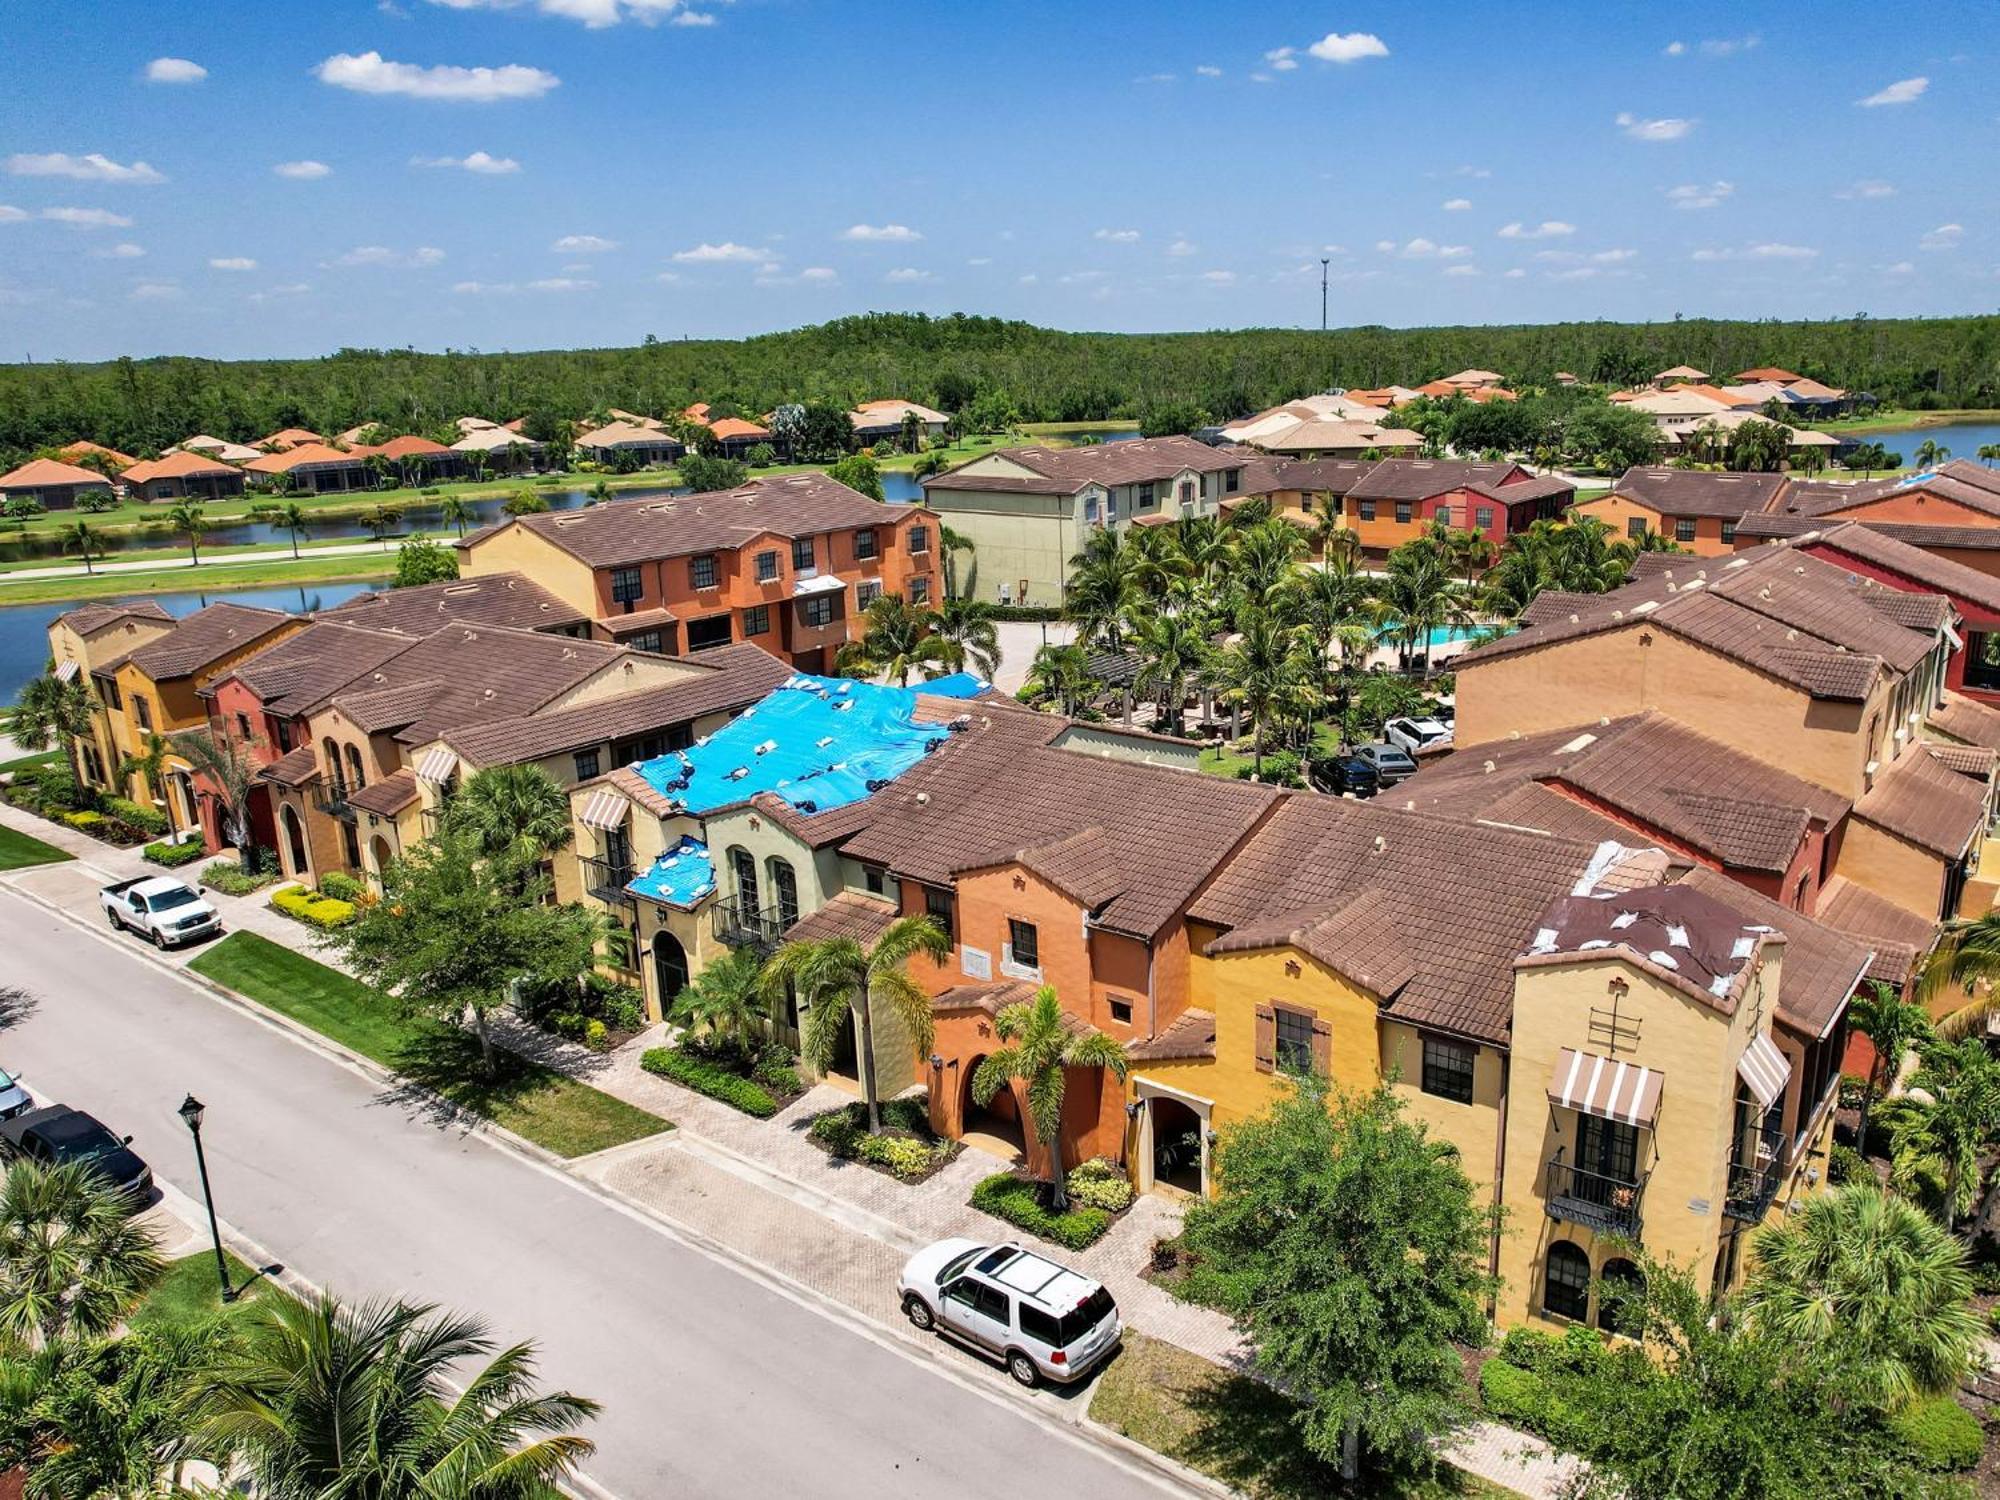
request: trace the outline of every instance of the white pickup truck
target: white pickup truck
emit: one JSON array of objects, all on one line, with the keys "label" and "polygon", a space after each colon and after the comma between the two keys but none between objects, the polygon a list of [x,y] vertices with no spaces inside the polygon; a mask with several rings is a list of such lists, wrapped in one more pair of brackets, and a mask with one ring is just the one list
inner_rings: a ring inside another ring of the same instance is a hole
[{"label": "white pickup truck", "polygon": [[131,931],[147,937],[161,949],[220,932],[220,915],[197,891],[181,881],[162,876],[148,876],[119,882],[100,889],[101,902],[113,929]]}]

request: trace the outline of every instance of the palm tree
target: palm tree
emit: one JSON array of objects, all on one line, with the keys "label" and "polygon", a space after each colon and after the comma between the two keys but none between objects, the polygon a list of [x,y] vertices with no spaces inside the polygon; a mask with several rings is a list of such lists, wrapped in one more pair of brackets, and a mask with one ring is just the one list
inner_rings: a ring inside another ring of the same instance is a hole
[{"label": "palm tree", "polygon": [[862,1087],[871,1133],[879,1133],[881,1125],[874,1047],[874,1014],[879,1005],[898,1023],[911,1050],[918,1055],[929,1054],[935,1035],[930,997],[908,972],[907,963],[919,954],[940,965],[949,957],[951,942],[942,929],[927,916],[915,915],[894,920],[868,948],[849,936],[793,943],[779,950],[763,968],[766,1003],[774,1007],[789,985],[802,1009],[800,1053],[810,1067],[822,1072],[833,1063],[850,1013],[856,1026]]},{"label": "palm tree", "polygon": [[249,1323],[243,1352],[221,1363],[199,1403],[202,1433],[236,1453],[255,1493],[273,1496],[423,1497],[427,1500],[503,1500],[550,1495],[595,1449],[572,1429],[598,1412],[597,1403],[564,1392],[536,1393],[534,1347],[525,1343],[503,1350],[474,1371],[453,1368],[489,1355],[495,1346],[480,1322],[401,1302],[348,1306],[325,1294],[309,1302],[272,1299]]},{"label": "palm tree", "polygon": [[1915,999],[1929,1007],[1955,988],[1963,1000],[1935,1024],[1939,1036],[1953,1040],[1968,1036],[1983,1035],[1996,1008],[1992,987],[2000,977],[2000,909],[1969,919],[1955,919],[1946,925],[1938,945],[1926,961],[1918,981]]},{"label": "palm tree", "polygon": [[210,527],[201,505],[183,500],[172,507],[168,513],[167,519],[172,528],[187,538],[190,544],[192,565],[198,565],[200,539]]},{"label": "palm tree", "polygon": [[611,497],[612,491],[607,480],[600,478],[593,484],[591,491],[591,499],[593,504],[607,502]]},{"label": "palm tree", "polygon": [[1975,455],[1989,466],[1992,467],[1996,460],[2000,460],[2000,443],[1987,443],[1979,446]]},{"label": "palm tree", "polygon": [[1083,647],[1075,644],[1063,645],[1040,646],[1032,660],[1025,685],[1033,695],[1055,701],[1064,716],[1074,717],[1089,697],[1095,684],[1089,673],[1089,658]]},{"label": "palm tree", "polygon": [[7,731],[16,742],[29,751],[61,750],[73,770],[83,779],[76,747],[92,733],[95,704],[79,676],[66,681],[51,674],[34,678],[23,688]]},{"label": "palm tree", "polygon": [[1101,641],[1111,651],[1120,651],[1126,618],[1144,596],[1137,571],[1138,554],[1124,543],[1122,534],[1105,527],[1094,531],[1071,560],[1063,608],[1064,617],[1076,624],[1078,642],[1086,646]]},{"label": "palm tree", "polygon": [[545,512],[550,508],[546,497],[532,488],[521,488],[503,506],[504,513],[511,517]]},{"label": "palm tree", "polygon": [[957,597],[948,592],[934,618],[934,634],[953,644],[962,660],[969,661],[978,674],[990,682],[998,671],[1001,655],[994,606],[983,601]]},{"label": "palm tree", "polygon": [[461,496],[453,495],[444,498],[440,504],[440,515],[443,520],[455,526],[458,535],[462,538],[465,534],[467,525],[476,515],[470,503]]},{"label": "palm tree", "polygon": [[933,612],[906,602],[899,594],[884,593],[871,602],[864,615],[864,633],[860,639],[844,643],[836,653],[835,667],[842,675],[865,677],[885,675],[899,686],[907,686],[911,672],[921,670],[929,678],[949,669],[955,647],[936,632],[938,618]]},{"label": "palm tree", "polygon": [[1467,589],[1451,572],[1450,560],[1441,543],[1433,546],[1426,538],[1397,548],[1390,556],[1388,572],[1380,583],[1380,597],[1385,611],[1394,621],[1392,628],[1408,659],[1416,658],[1421,644],[1421,671],[1429,673],[1432,633],[1443,627],[1468,625],[1473,618],[1467,602]]},{"label": "palm tree", "polygon": [[1240,628],[1250,612],[1270,610],[1276,606],[1284,588],[1295,575],[1297,561],[1308,545],[1304,534],[1290,522],[1273,518],[1237,528],[1236,543],[1229,570],[1229,595],[1231,610]]},{"label": "palm tree", "polygon": [[1949,1231],[1908,1202],[1870,1185],[1852,1185],[1807,1199],[1798,1212],[1754,1236],[1744,1304],[1761,1330],[1804,1350],[1836,1345],[1852,1358],[1873,1400],[1886,1408],[1914,1397],[1949,1392],[1969,1370],[1985,1330],[1969,1304],[1973,1289],[1964,1247]]},{"label": "palm tree", "polygon": [[1214,660],[1222,701],[1250,713],[1254,738],[1253,759],[1254,773],[1261,778],[1263,753],[1269,728],[1276,719],[1311,695],[1314,675],[1310,652],[1297,631],[1283,627],[1271,613],[1260,610],[1251,615],[1240,635],[1226,646]]},{"label": "palm tree", "polygon": [[1446,547],[1456,566],[1461,570],[1468,589],[1473,585],[1478,575],[1491,566],[1498,557],[1499,549],[1484,533],[1475,529],[1447,529]]},{"label": "palm tree", "polygon": [[1954,1223],[1971,1209],[1979,1191],[1981,1154],[2000,1129],[2000,1066],[1980,1038],[1969,1037],[1956,1041],[1938,1041],[1925,1048],[1905,1095],[1887,1102],[1880,1111],[1891,1127],[1891,1182],[1900,1191],[1917,1193],[1936,1202],[1947,1225]]},{"label": "palm tree", "polygon": [[450,831],[466,835],[481,856],[510,860],[531,867],[570,842],[573,832],[568,796],[560,785],[536,764],[490,766],[472,774],[451,800],[443,821]]},{"label": "palm tree", "polygon": [[[959,575],[956,555],[962,552],[971,558],[976,550],[971,539],[940,521],[938,525],[938,538],[945,596],[947,600],[957,596],[959,591]],[[930,462],[934,466],[927,472],[937,472],[946,466],[942,454],[928,454],[918,462],[918,472],[923,474],[925,462]]]},{"label": "palm tree", "polygon": [[1156,730],[1175,734],[1182,733],[1182,713],[1190,682],[1196,678],[1209,653],[1208,640],[1189,614],[1178,612],[1147,615],[1136,621],[1133,643],[1140,659],[1133,685],[1136,692],[1153,698],[1157,706]]},{"label": "palm tree", "polygon": [[130,1203],[80,1162],[52,1167],[25,1160],[13,1165],[0,1187],[0,1336],[27,1347],[45,1347],[62,1340],[101,1338],[117,1328],[138,1301],[164,1274],[165,1264],[151,1231],[131,1217]]},{"label": "palm tree", "polygon": [[1072,1031],[1053,986],[1041,985],[1033,1001],[1004,1007],[995,1020],[995,1032],[1003,1044],[978,1066],[972,1077],[972,1098],[983,1107],[1015,1078],[1025,1085],[1027,1113],[1033,1130],[1049,1157],[1048,1199],[1051,1210],[1061,1214],[1068,1206],[1061,1131],[1067,1069],[1108,1069],[1123,1083],[1128,1067],[1123,1044],[1095,1030]]},{"label": "palm tree", "polygon": [[762,985],[762,961],[755,949],[746,947],[732,950],[723,957],[710,962],[676,995],[664,1019],[690,1032],[726,1043],[745,1043],[770,1013]]},{"label": "palm tree", "polygon": [[170,832],[178,832],[174,818],[172,799],[166,795],[165,771],[175,752],[172,742],[156,731],[142,736],[139,750],[123,759],[118,768],[120,776],[129,783],[135,777],[140,778],[147,795],[155,797],[164,804]]},{"label": "palm tree", "polygon": [[378,503],[365,513],[363,520],[374,539],[386,549],[387,539],[400,520],[400,510],[385,503]]},{"label": "palm tree", "polygon": [[239,851],[240,864],[246,873],[252,872],[254,860],[251,830],[252,797],[259,765],[248,756],[247,747],[232,738],[220,737],[205,729],[178,732],[171,737],[172,749],[208,782],[210,794],[216,801],[224,841]]},{"label": "palm tree", "polygon": [[299,538],[309,527],[309,517],[304,507],[294,500],[279,507],[273,519],[273,524],[289,534],[292,548],[295,559],[299,557]]},{"label": "palm tree", "polygon": [[93,552],[102,553],[98,545],[100,537],[86,521],[78,520],[63,528],[60,533],[64,551],[75,550],[80,554],[85,564],[87,576],[93,573]]},{"label": "palm tree", "polygon": [[1918,467],[1926,469],[1934,468],[1950,458],[1951,450],[1934,439],[1926,438],[1916,446],[1915,460]]},{"label": "palm tree", "polygon": [[1878,981],[1870,984],[1867,993],[1857,995],[1849,1004],[1850,1027],[1868,1038],[1875,1053],[1860,1105],[1857,1140],[1862,1150],[1867,1150],[1870,1108],[1876,1095],[1894,1087],[1907,1052],[1932,1038],[1932,1027],[1927,1012],[1919,1005],[1906,1001],[1889,986]]}]

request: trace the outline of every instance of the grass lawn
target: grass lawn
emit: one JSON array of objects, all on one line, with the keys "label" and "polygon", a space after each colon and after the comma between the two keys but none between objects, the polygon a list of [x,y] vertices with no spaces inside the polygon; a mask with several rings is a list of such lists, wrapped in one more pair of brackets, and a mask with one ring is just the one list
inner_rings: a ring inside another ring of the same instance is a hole
[{"label": "grass lawn", "polygon": [[[106,562],[129,563],[151,562],[163,568],[193,565],[185,543],[127,548],[106,553],[93,550],[92,566],[101,568]],[[202,547],[199,566],[204,568],[246,558],[266,556],[280,550],[287,559],[291,558],[288,541]],[[392,559],[401,540],[407,539],[403,533],[392,533],[384,545],[366,537],[301,538],[300,559],[311,558],[316,551],[338,546],[369,546]],[[73,554],[65,557],[29,558],[0,564],[0,576],[30,570],[60,567],[75,568],[83,578],[95,575],[81,573],[81,557]],[[450,543],[456,534],[446,527],[444,535],[433,539]]]},{"label": "grass lawn", "polygon": [[1834,433],[1861,433],[1942,426],[1951,424],[2000,420],[2000,411],[1988,409],[1949,409],[1933,411],[1878,411],[1868,416],[1829,420],[1812,424],[1816,429]]},{"label": "grass lawn", "polygon": [[[19,771],[48,765],[62,763],[63,753],[59,749],[42,752],[29,754],[15,759],[0,762],[0,774]],[[4,724],[0,724],[0,730],[4,730]]]},{"label": "grass lawn", "polygon": [[386,997],[346,975],[254,933],[236,931],[205,952],[189,966],[209,978],[247,996],[396,1071],[415,1083],[560,1155],[573,1158],[672,1128],[669,1122],[537,1064],[504,1052],[494,1080],[477,1078],[478,1044],[472,1035],[404,1016]]},{"label": "grass lawn", "polygon": [[289,1294],[256,1273],[254,1269],[225,1251],[232,1286],[237,1290],[237,1300],[225,1308],[220,1299],[220,1289],[212,1250],[204,1249],[170,1262],[165,1278],[151,1291],[129,1321],[134,1329],[154,1328],[166,1331],[188,1331],[220,1313],[233,1319],[240,1318],[248,1309],[277,1300],[289,1300]]},{"label": "grass lawn", "polygon": [[1438,1500],[1447,1496],[1506,1496],[1512,1492],[1446,1468],[1433,1475],[1365,1475],[1353,1489],[1343,1489],[1336,1470],[1306,1450],[1294,1420],[1295,1403],[1263,1383],[1228,1371],[1192,1353],[1127,1330],[1121,1353],[1098,1375],[1088,1411],[1091,1418],[1256,1500],[1286,1500],[1335,1495],[1408,1497],[1412,1500]]},{"label": "grass lawn", "polygon": [[197,570],[183,561],[177,565],[126,572],[69,575],[7,583],[0,574],[0,606],[111,597],[144,596],[150,593],[199,589],[211,591],[344,581],[381,581],[390,562],[377,552],[342,556],[316,558],[309,554],[296,561],[287,556],[262,562],[204,562]]},{"label": "grass lawn", "polygon": [[10,870],[70,860],[73,856],[34,837],[5,826],[0,826],[0,871]]}]

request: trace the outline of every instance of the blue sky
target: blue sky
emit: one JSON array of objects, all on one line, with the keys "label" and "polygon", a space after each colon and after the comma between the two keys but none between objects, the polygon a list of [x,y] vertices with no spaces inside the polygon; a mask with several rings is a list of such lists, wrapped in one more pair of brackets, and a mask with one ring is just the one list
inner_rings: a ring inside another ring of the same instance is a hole
[{"label": "blue sky", "polygon": [[869,309],[981,312],[1063,327],[1141,331],[1318,322],[1320,256],[1330,258],[1332,322],[1459,323],[1595,317],[1899,315],[1991,311],[2000,300],[2000,98],[1993,89],[2000,9],[1981,3],[1685,6],[1504,4],[839,3],[817,0],[321,0],[12,5],[0,62],[0,359],[161,353],[312,355],[346,345],[515,349],[761,332]]}]

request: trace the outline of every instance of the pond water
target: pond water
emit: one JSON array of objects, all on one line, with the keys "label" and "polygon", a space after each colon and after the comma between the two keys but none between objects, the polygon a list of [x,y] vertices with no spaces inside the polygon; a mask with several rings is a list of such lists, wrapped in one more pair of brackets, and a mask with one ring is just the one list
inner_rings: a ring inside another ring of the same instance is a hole
[{"label": "pond water", "polygon": [[1978,448],[2000,443],[2000,422],[1976,421],[1911,428],[1857,433],[1851,436],[1861,441],[1881,444],[1891,452],[1901,452],[1905,465],[1915,465],[1918,446],[1928,439],[1949,450],[1951,458],[1978,462]]}]

